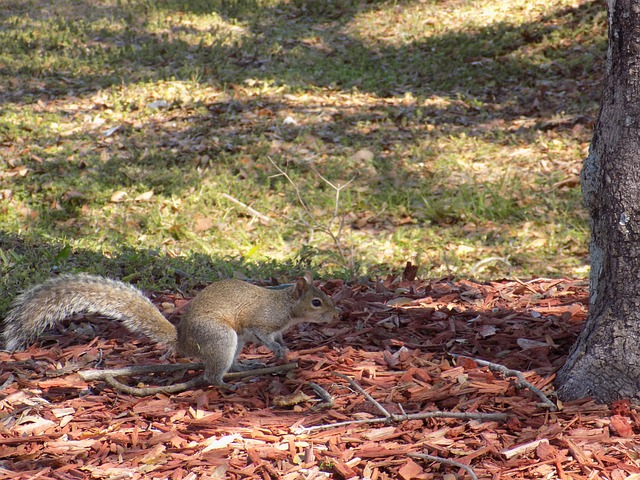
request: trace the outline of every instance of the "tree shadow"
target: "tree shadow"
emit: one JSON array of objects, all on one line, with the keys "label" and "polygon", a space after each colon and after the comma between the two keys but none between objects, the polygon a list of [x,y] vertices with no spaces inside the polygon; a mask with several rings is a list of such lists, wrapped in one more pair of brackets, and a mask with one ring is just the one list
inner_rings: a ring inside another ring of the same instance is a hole
[{"label": "tree shadow", "polygon": [[[315,87],[339,92],[359,90],[376,98],[367,107],[335,106],[328,111],[321,98],[302,105],[273,94],[212,98],[190,106],[169,99],[166,118],[155,124],[122,125],[109,137],[101,129],[84,129],[63,135],[51,128],[37,137],[40,147],[76,142],[89,145],[73,162],[68,159],[77,152],[54,153],[45,159],[34,159],[32,150],[18,155],[34,172],[15,183],[57,184],[55,192],[72,192],[82,180],[106,193],[133,185],[171,196],[199,186],[200,166],[190,162],[194,156],[206,156],[214,164],[242,151],[258,157],[267,153],[251,150],[251,139],[276,133],[281,140],[293,142],[310,133],[325,143],[358,147],[368,143],[367,131],[349,127],[366,123],[379,128],[388,143],[416,140],[406,123],[440,125],[454,133],[458,128],[489,141],[502,142],[493,131],[509,128],[526,114],[527,121],[517,126],[527,136],[547,127],[569,129],[591,122],[586,113],[596,100],[598,83],[588,80],[601,66],[605,44],[581,33],[574,44],[556,44],[547,40],[559,25],[588,30],[601,22],[602,5],[594,0],[521,25],[499,22],[467,32],[445,32],[399,46],[390,42],[373,43],[344,29],[356,15],[389,7],[389,2],[327,1],[297,1],[267,5],[255,0],[170,2],[141,2],[116,6],[78,0],[69,9],[56,4],[42,11],[39,1],[11,2],[0,16],[5,43],[4,58],[29,52],[27,59],[0,62],[0,104],[37,110],[40,101],[65,111],[75,99],[92,97],[114,86],[180,80],[227,90],[247,82],[263,82],[291,89]],[[62,203],[56,226],[47,225],[49,215],[35,214],[32,224],[35,231],[51,230],[58,237],[77,235],[79,225],[67,219],[82,219],[83,199],[72,195]],[[152,29],[149,18],[159,10],[167,16],[216,13],[224,21],[216,24]],[[281,112],[304,110],[323,112],[322,121],[314,125],[282,125]],[[0,123],[0,144],[19,145],[22,127]],[[422,100],[437,96],[447,97],[447,102],[422,104],[414,100],[405,104],[385,102],[386,98],[398,98],[407,94]],[[28,38],[22,22],[41,22],[51,28],[39,38]],[[116,100],[107,98],[85,114],[95,115],[114,106]],[[118,106],[127,112],[146,107],[147,100]],[[558,110],[559,98],[567,98],[562,116]],[[395,177],[410,176],[410,172],[393,172]],[[267,173],[260,173],[262,182],[271,182]],[[37,212],[44,204],[26,204]],[[104,160],[95,154],[100,148],[106,152]],[[231,38],[219,33],[224,27]],[[61,61],[52,61],[62,51]],[[410,6],[413,1],[393,5]],[[85,41],[73,43],[79,35]]]},{"label": "tree shadow", "polygon": [[[0,304],[0,318],[3,318],[11,302],[19,292],[30,286],[41,282],[53,275],[73,271],[82,271],[124,280],[151,289],[194,294],[213,281],[242,275],[274,285],[304,274],[313,267],[302,258],[281,263],[274,260],[249,260],[239,256],[219,256],[197,253],[176,257],[167,256],[154,249],[123,247],[115,255],[83,249],[71,249],[65,241],[39,238],[0,231],[0,250],[3,260],[0,286],[4,294]],[[270,272],[270,277],[264,277],[264,272]]]},{"label": "tree shadow", "polygon": [[[45,21],[52,23],[51,33],[35,40],[20,37],[20,27],[12,24],[11,17],[4,17],[7,53],[21,53],[28,49],[35,55],[45,51],[85,50],[79,61],[90,62],[94,56],[104,64],[102,69],[68,77],[63,72],[47,71],[40,65],[3,66],[2,73],[12,84],[30,78],[46,82],[47,86],[25,85],[16,92],[6,87],[0,98],[33,102],[45,95],[81,94],[83,90],[92,91],[114,85],[175,79],[177,73],[184,80],[195,78],[202,82],[223,85],[257,79],[290,86],[327,87],[345,90],[356,88],[382,97],[407,92],[417,95],[459,92],[502,103],[511,95],[506,91],[517,87],[534,86],[543,81],[547,92],[568,86],[560,80],[582,77],[600,67],[604,43],[580,34],[575,44],[559,46],[545,41],[560,25],[577,29],[601,21],[602,6],[594,0],[578,7],[566,8],[522,25],[498,22],[467,32],[447,32],[397,46],[389,42],[366,43],[356,34],[344,33],[345,27],[355,15],[388,6],[387,2],[329,2],[299,1],[264,7],[254,0],[224,1],[181,2],[178,7],[172,2],[158,2],[153,6],[168,17],[187,11],[199,14],[216,12],[231,25],[231,30],[241,30],[246,34],[232,42],[190,43],[178,37],[184,32],[203,38],[220,30],[220,25],[196,28],[182,25],[158,32],[153,30],[140,12],[121,13],[115,6],[101,7],[88,2],[76,2],[82,11],[90,11],[95,19],[122,18],[113,27],[97,21],[85,23],[77,28],[87,40],[83,45],[65,45],[76,19],[55,15]],[[507,84],[497,85],[495,80],[507,78]],[[279,38],[270,39],[275,31]],[[275,52],[273,42],[280,44]]]}]

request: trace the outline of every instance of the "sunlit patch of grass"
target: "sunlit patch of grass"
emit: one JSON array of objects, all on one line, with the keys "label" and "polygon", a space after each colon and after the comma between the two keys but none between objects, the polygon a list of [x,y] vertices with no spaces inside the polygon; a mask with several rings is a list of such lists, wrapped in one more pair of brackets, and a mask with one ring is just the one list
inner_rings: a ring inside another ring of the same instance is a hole
[{"label": "sunlit patch of grass", "polygon": [[[585,275],[587,229],[576,178],[590,138],[590,122],[596,112],[600,69],[604,58],[605,10],[592,1],[381,2],[150,0],[75,2],[10,2],[0,15],[0,257],[4,254],[3,274],[17,270],[86,269],[122,276],[140,271],[141,280],[168,287],[163,270],[174,268],[187,275],[178,279],[191,285],[207,280],[205,264],[214,277],[239,270],[270,275],[278,262],[292,273],[321,267],[326,275],[351,276],[400,268],[408,259],[421,266],[421,275],[453,275],[489,278],[510,275]],[[70,245],[72,254],[42,256],[48,245],[57,252]],[[16,245],[15,236],[24,240],[35,254]]]}]

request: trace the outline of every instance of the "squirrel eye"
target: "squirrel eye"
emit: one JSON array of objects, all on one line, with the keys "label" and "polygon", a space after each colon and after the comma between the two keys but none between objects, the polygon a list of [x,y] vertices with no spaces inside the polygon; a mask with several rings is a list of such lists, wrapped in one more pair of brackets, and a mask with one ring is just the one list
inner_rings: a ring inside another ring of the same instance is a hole
[{"label": "squirrel eye", "polygon": [[320,307],[322,304],[321,300],[320,300],[316,298],[312,300],[311,303],[313,307]]}]

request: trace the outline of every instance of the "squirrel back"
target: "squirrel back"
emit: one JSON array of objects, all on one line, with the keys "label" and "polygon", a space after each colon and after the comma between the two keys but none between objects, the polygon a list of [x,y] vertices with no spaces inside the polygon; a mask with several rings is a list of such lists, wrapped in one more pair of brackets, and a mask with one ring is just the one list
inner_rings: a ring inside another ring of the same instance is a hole
[{"label": "squirrel back", "polygon": [[27,290],[16,298],[12,304],[10,312],[4,321],[4,349],[12,351],[22,348],[40,334],[68,317],[81,313],[101,315],[122,321],[129,331],[139,332],[158,342],[166,343],[173,348],[177,339],[176,329],[144,295],[132,285],[98,276],[83,274],[69,274],[53,278]]},{"label": "squirrel back", "polygon": [[245,330],[281,331],[297,323],[325,323],[332,319],[336,311],[334,302],[315,286],[310,277],[301,279],[297,283],[284,288],[265,288],[237,279],[230,279],[212,283],[198,294],[189,305],[187,316],[191,322],[198,318],[206,319],[224,323],[239,333]]},{"label": "squirrel back", "polygon": [[329,323],[339,316],[334,300],[314,286],[311,275],[306,275],[289,287],[275,289],[260,287],[243,281],[232,279],[211,284],[194,298],[178,327],[177,350],[182,354],[202,358],[205,363],[205,379],[213,384],[224,385],[223,376],[227,371],[245,369],[236,359],[246,341],[259,342],[271,349],[279,360],[285,357],[286,347],[281,334],[289,327],[302,322],[317,323]]}]

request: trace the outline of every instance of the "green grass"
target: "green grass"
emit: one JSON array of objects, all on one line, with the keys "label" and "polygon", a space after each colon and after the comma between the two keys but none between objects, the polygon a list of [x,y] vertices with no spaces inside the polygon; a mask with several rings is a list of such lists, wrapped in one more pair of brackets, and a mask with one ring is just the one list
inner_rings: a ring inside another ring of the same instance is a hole
[{"label": "green grass", "polygon": [[[591,122],[596,115],[606,47],[606,11],[598,2],[568,0],[503,2],[417,1],[386,2],[298,0],[153,0],[33,0],[6,2],[0,14],[0,275],[8,292],[49,275],[50,270],[86,270],[134,279],[157,288],[187,287],[231,274],[287,277],[308,268],[343,277],[385,273],[411,261],[421,266],[421,276],[586,276],[588,227],[577,184],[561,182],[577,176],[590,139]],[[221,194],[227,194],[271,219],[265,223]],[[338,201],[331,185],[344,185]]]}]

